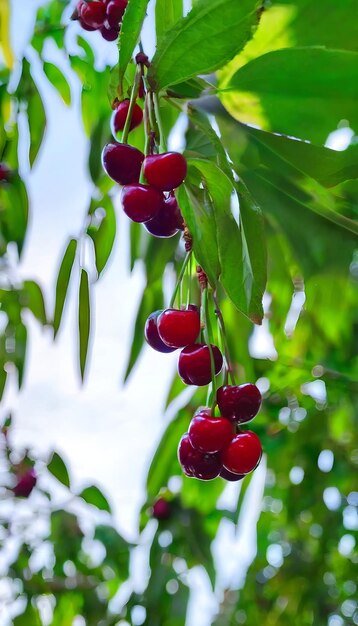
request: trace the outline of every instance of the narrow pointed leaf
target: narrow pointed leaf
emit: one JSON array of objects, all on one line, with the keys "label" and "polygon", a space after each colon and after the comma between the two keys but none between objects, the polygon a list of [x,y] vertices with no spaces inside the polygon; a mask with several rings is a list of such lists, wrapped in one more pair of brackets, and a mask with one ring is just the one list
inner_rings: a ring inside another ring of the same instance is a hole
[{"label": "narrow pointed leaf", "polygon": [[61,70],[57,66],[52,63],[48,62],[44,62],[43,68],[47,78],[55,88],[58,92],[62,99],[66,105],[70,105],[71,101],[71,90],[68,82]]},{"label": "narrow pointed leaf", "polygon": [[65,304],[70,279],[76,254],[77,246],[77,240],[71,239],[66,249],[59,271],[56,286],[56,293],[54,317],[53,325],[54,329],[54,336],[56,337],[59,329]]},{"label": "narrow pointed leaf", "polygon": [[129,0],[126,10],[124,14],[120,32],[119,45],[119,79],[122,81],[128,65],[131,59],[134,50],[138,42],[148,3],[148,0]]},{"label": "narrow pointed leaf", "polygon": [[44,299],[42,291],[39,285],[34,281],[28,281],[24,282],[22,293],[21,292],[23,306],[29,309],[38,320],[41,324],[45,325],[47,323],[47,319]]},{"label": "narrow pointed leaf", "polygon": [[85,373],[88,353],[91,319],[89,278],[86,270],[82,269],[81,271],[79,291],[78,310],[79,347],[79,362],[82,381],[84,380]]}]

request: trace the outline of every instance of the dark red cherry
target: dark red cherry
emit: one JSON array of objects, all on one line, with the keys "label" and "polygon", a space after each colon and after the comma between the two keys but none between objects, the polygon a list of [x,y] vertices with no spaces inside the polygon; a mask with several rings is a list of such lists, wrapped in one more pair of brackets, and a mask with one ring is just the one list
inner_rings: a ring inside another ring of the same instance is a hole
[{"label": "dark red cherry", "polygon": [[106,41],[114,41],[118,38],[119,32],[119,28],[117,27],[115,28],[107,27],[105,23],[104,25],[100,30],[101,34]]},{"label": "dark red cherry", "polygon": [[187,476],[197,478],[203,480],[212,480],[218,476],[222,467],[221,459],[219,454],[205,454],[193,448],[190,442],[188,433],[185,433],[179,442],[178,451],[178,458],[184,472]]},{"label": "dark red cherry", "polygon": [[231,482],[235,482],[241,480],[246,476],[242,474],[236,474],[232,472],[229,471],[223,467],[220,472],[220,477],[226,480]]},{"label": "dark red cherry", "polygon": [[122,18],[128,3],[127,0],[111,0],[106,7],[106,18],[108,25],[112,28],[117,28],[122,20]]},{"label": "dark red cherry", "polygon": [[171,513],[171,507],[169,502],[163,498],[159,498],[153,503],[152,512],[152,516],[157,519],[160,520],[168,519],[170,517]]},{"label": "dark red cherry", "polygon": [[229,445],[234,436],[233,425],[229,420],[223,417],[213,417],[200,413],[194,416],[191,421],[188,432],[190,441],[193,447],[205,453],[215,453],[220,451]]},{"label": "dark red cherry", "polygon": [[103,2],[99,1],[83,2],[79,8],[79,17],[81,22],[87,26],[94,29],[100,29],[103,25],[106,15],[106,8]]},{"label": "dark red cherry", "polygon": [[169,353],[174,351],[175,349],[168,346],[163,342],[159,336],[157,326],[157,320],[159,316],[162,312],[162,310],[157,310],[149,315],[147,319],[145,324],[144,331],[145,338],[148,344],[154,349],[159,352],[164,353]]},{"label": "dark red cherry", "polygon": [[132,220],[136,222],[144,222],[157,214],[163,202],[163,196],[161,192],[149,186],[136,183],[137,184],[126,185],[123,187],[121,197],[123,209],[127,216]]},{"label": "dark red cherry", "polygon": [[143,172],[148,184],[162,191],[171,191],[180,185],[185,178],[187,171],[187,165],[186,160],[183,155],[177,152],[169,152],[161,154],[147,156],[144,161]]},{"label": "dark red cherry", "polygon": [[253,431],[245,431],[236,435],[226,449],[222,452],[222,461],[225,468],[231,472],[245,475],[255,469],[259,463],[262,455],[262,447],[258,436]]},{"label": "dark red cherry", "polygon": [[194,309],[187,309],[181,310],[172,308],[164,310],[158,319],[158,330],[160,338],[169,346],[175,348],[184,347],[195,342],[200,332],[200,316],[197,307]]},{"label": "dark red cherry", "polygon": [[178,231],[178,230],[183,228],[183,219],[181,215],[180,210],[175,197],[170,197],[164,201],[161,208],[156,217],[144,224],[146,229],[154,236],[162,238],[168,238],[174,236]]},{"label": "dark red cherry", "polygon": [[0,163],[0,182],[7,182],[10,180],[11,176],[11,171],[9,167],[8,167],[6,163]]},{"label": "dark red cherry", "polygon": [[[130,99],[126,99],[119,103],[119,104],[112,114],[111,125],[112,132],[116,137],[116,133],[123,130],[125,125],[130,104]],[[135,103],[130,126],[130,130],[132,130],[140,125],[143,119],[143,113],[141,108]]]},{"label": "dark red cherry", "polygon": [[102,161],[103,167],[108,176],[109,176],[118,183],[124,185],[138,182],[142,165],[144,158],[144,154],[136,148],[129,145],[114,142],[106,145],[103,150],[102,155]]},{"label": "dark red cherry", "polygon": [[220,387],[217,392],[217,402],[221,413],[225,416],[239,423],[244,423],[250,421],[258,412],[261,405],[262,396],[255,384],[247,383],[237,386],[232,386],[228,385]]},{"label": "dark red cherry", "polygon": [[13,490],[15,496],[20,497],[28,497],[32,491],[36,484],[37,480],[36,474],[34,469],[29,469],[27,472],[18,477],[17,482]]},{"label": "dark red cherry", "polygon": [[[205,344],[192,344],[185,347],[181,352],[179,356],[178,367],[178,372],[180,376],[185,384],[191,384],[201,386],[208,385],[211,381],[211,369],[210,354],[208,346]],[[223,358],[221,352],[217,346],[212,345],[215,367],[215,374],[217,375],[221,370],[223,363]]]}]

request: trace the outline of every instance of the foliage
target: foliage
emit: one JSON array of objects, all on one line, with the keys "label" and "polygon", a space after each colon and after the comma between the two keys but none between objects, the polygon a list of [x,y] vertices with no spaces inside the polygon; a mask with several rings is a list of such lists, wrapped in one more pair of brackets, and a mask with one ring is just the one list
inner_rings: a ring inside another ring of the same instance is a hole
[{"label": "foliage", "polygon": [[[3,437],[4,496],[11,504],[8,518],[1,520],[1,550],[15,533],[17,547],[6,573],[12,600],[19,598],[14,624],[44,624],[42,605],[53,611],[52,624],[71,624],[78,614],[89,624],[117,624],[125,617],[131,624],[133,607],[144,606],[148,625],[185,624],[188,606],[190,569],[200,564],[206,571],[220,606],[212,624],[220,626],[242,623],[287,624],[326,626],[331,615],[340,615],[342,625],[358,623],[354,571],[357,560],[352,532],[357,529],[356,475],[358,460],[356,439],[358,386],[357,333],[358,325],[357,258],[358,168],[357,131],[358,37],[354,0],[327,1],[324,8],[312,0],[280,0],[262,4],[254,0],[193,0],[193,10],[183,18],[183,0],[155,0],[157,47],[148,72],[148,84],[158,90],[157,112],[166,138],[182,112],[188,122],[182,140],[189,167],[187,178],[177,197],[193,239],[195,259],[202,265],[219,300],[238,381],[260,381],[265,394],[262,411],[254,422],[266,454],[265,491],[257,527],[257,556],[248,570],[221,585],[211,545],[226,527],[240,534],[258,483],[246,477],[236,495],[232,512],[217,507],[225,483],[219,479],[206,484],[183,477],[175,495],[168,487],[180,473],[175,449],[196,407],[207,402],[203,389],[195,389],[189,402],[174,415],[163,436],[148,472],[146,498],[139,521],[143,537],[151,534],[148,579],[142,591],[134,590],[119,609],[114,599],[127,577],[132,548],[117,532],[107,499],[95,485],[73,495],[66,466],[56,452],[44,462],[26,452],[21,462],[34,467],[42,478],[30,496],[26,517],[11,490],[15,468],[8,435]],[[101,149],[110,136],[111,104],[116,97],[129,96],[136,68],[133,62],[148,2],[129,0],[119,41],[120,53],[118,66],[95,68],[95,35],[81,33],[69,20],[71,9],[67,0],[52,0],[39,9],[31,42],[15,69],[8,32],[9,2],[0,0],[1,57],[0,64],[0,160],[11,167],[10,181],[0,181],[0,396],[6,395],[10,377],[21,388],[26,366],[27,310],[41,325],[52,327],[55,338],[60,330],[70,281],[77,281],[79,373],[84,378],[93,331],[91,296],[106,267],[116,240],[115,187],[100,168]],[[32,58],[67,106],[72,100],[70,76],[76,76],[82,85],[81,107],[84,131],[90,140],[88,167],[94,190],[80,230],[65,244],[54,292],[55,308],[50,313],[40,286],[31,279],[14,280],[26,237],[29,207],[24,171],[35,166],[48,122]],[[130,265],[144,264],[146,280],[135,321],[126,379],[137,363],[143,347],[143,325],[149,313],[164,306],[162,276],[167,269],[179,273],[185,252],[179,239],[157,240],[133,223],[130,233]],[[154,527],[150,508],[160,492],[171,503],[171,517]],[[343,152],[325,146],[328,134],[339,129],[355,137]],[[46,59],[46,43],[51,40],[68,64],[68,76]],[[184,390],[176,375],[166,401],[171,409]],[[63,485],[61,505],[55,504],[49,474]],[[145,135],[140,127],[131,133],[131,144],[144,150]],[[102,559],[96,560],[85,547],[99,541]],[[269,357],[258,349],[268,337],[274,346]],[[65,37],[66,30],[72,31],[79,47],[75,53]],[[93,261],[83,262],[83,245],[93,246]],[[47,546],[48,559],[37,561],[41,546]]]}]

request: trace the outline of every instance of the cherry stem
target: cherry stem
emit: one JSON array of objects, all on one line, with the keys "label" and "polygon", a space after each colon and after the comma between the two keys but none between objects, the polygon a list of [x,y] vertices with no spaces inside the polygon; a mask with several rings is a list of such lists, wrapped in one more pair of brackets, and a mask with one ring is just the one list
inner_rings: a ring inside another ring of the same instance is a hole
[{"label": "cherry stem", "polygon": [[[213,298],[215,306],[215,314],[217,318],[220,331],[224,348],[225,358],[227,365],[227,372],[231,379],[232,384],[236,386],[235,377],[233,372],[233,368],[231,360],[227,339],[226,330],[223,316],[220,307],[216,292],[213,292]],[[225,374],[225,380],[227,377]],[[226,379],[225,382],[226,385]]]},{"label": "cherry stem", "polygon": [[216,385],[215,362],[212,348],[210,338],[212,336],[210,320],[209,312],[208,293],[208,289],[207,287],[202,290],[202,306],[204,325],[205,323],[204,332],[204,338],[209,350],[210,356],[211,375],[212,381],[212,397],[211,414],[214,415],[216,404],[216,396],[217,392]]},{"label": "cherry stem", "polygon": [[188,279],[189,283],[188,281],[187,300],[187,308],[191,301],[191,296],[192,276],[192,256],[190,256],[189,263],[187,267],[188,271],[187,273]]},{"label": "cherry stem", "polygon": [[169,308],[173,308],[177,294],[181,284],[185,271],[191,256],[191,251],[189,251],[186,255],[181,269],[177,279],[177,281],[170,301]]},{"label": "cherry stem", "polygon": [[135,107],[139,89],[140,83],[142,76],[142,71],[139,65],[136,70],[135,78],[133,86],[131,93],[130,102],[122,136],[122,143],[128,143],[128,137],[132,120],[133,112]]},{"label": "cherry stem", "polygon": [[160,138],[160,152],[166,152],[167,148],[165,136],[163,128],[161,121],[160,110],[159,99],[157,94],[153,92],[152,92],[155,115],[159,132]]}]

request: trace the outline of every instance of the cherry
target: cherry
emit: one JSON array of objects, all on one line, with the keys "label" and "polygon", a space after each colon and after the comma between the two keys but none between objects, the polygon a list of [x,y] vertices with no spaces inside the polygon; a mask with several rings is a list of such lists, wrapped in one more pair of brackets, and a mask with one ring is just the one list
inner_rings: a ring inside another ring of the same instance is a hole
[{"label": "cherry", "polygon": [[11,171],[9,167],[8,167],[6,163],[0,163],[0,182],[8,182],[10,179],[11,175]]},{"label": "cherry", "polygon": [[228,385],[220,387],[217,392],[217,402],[221,413],[230,419],[240,423],[244,423],[250,421],[258,413],[261,403],[262,398],[259,389],[253,384],[248,383],[237,386],[232,386]]},{"label": "cherry", "polygon": [[242,474],[236,474],[232,472],[229,471],[223,467],[220,472],[220,477],[228,481],[233,482],[241,480],[246,476]]},{"label": "cherry", "polygon": [[32,491],[36,484],[37,480],[36,474],[34,469],[29,469],[28,471],[19,477],[15,486],[13,489],[14,495],[18,497],[28,497]]},{"label": "cherry", "polygon": [[[209,347],[205,344],[192,344],[185,347],[181,352],[179,356],[178,367],[178,372],[180,376],[185,384],[191,384],[201,386],[208,385],[211,381],[211,365]],[[212,345],[215,367],[215,374],[217,375],[221,370],[223,363],[223,358],[221,352],[217,346]]]},{"label": "cherry", "polygon": [[157,310],[149,315],[147,319],[145,324],[144,331],[145,338],[148,344],[154,349],[159,352],[164,353],[169,353],[174,351],[175,349],[168,346],[162,341],[158,333],[157,324],[157,320],[159,316],[162,312],[162,310]]},{"label": "cherry", "polygon": [[197,307],[193,309],[186,309],[182,310],[171,308],[164,310],[157,322],[159,335],[164,343],[173,348],[177,348],[184,347],[195,342],[200,332],[200,316]]},{"label": "cherry", "polygon": [[106,8],[103,2],[92,1],[90,2],[85,2],[81,3],[78,9],[80,21],[87,26],[94,29],[99,29],[103,26],[104,20],[106,16]]},{"label": "cherry", "polygon": [[199,413],[194,416],[191,421],[188,432],[190,441],[193,447],[198,450],[205,453],[215,453],[225,449],[234,437],[232,422],[224,417],[212,417],[204,413]]},{"label": "cherry", "polygon": [[177,152],[169,152],[161,154],[147,156],[144,161],[143,172],[148,184],[162,191],[171,191],[180,185],[185,178],[187,171],[187,165],[186,160],[183,155]]},{"label": "cherry", "polygon": [[103,150],[102,155],[102,161],[103,167],[108,176],[109,176],[119,184],[124,185],[138,182],[142,165],[144,158],[144,154],[134,147],[124,144],[114,142],[106,145]]},{"label": "cherry", "polygon": [[[125,125],[130,104],[130,99],[126,99],[119,103],[112,115],[111,122],[111,126],[114,136],[116,136],[116,133],[123,130]],[[130,130],[132,130],[141,124],[143,117],[143,113],[141,108],[135,103],[130,126]]]},{"label": "cherry", "polygon": [[107,3],[106,10],[106,19],[110,28],[118,28],[128,3],[128,0],[112,0]]},{"label": "cherry", "polygon": [[101,34],[106,41],[114,41],[118,38],[119,32],[119,27],[113,28],[108,28],[105,23],[104,25],[100,30]]},{"label": "cherry", "polygon": [[173,236],[177,233],[179,229],[183,229],[183,219],[177,202],[175,196],[171,196],[164,201],[164,202],[156,217],[144,224],[146,229],[154,236],[162,238],[168,238]]},{"label": "cherry", "polygon": [[168,519],[170,517],[171,513],[171,508],[170,503],[166,500],[164,498],[160,497],[153,503],[152,512],[152,516],[157,519],[160,520]]},{"label": "cherry", "polygon": [[222,467],[221,459],[219,454],[204,454],[198,450],[194,449],[190,441],[188,433],[185,433],[180,440],[178,448],[178,458],[184,472],[188,477],[194,477],[203,480],[210,480],[216,478],[219,474]]},{"label": "cherry", "polygon": [[137,183],[136,184],[126,185],[123,188],[121,198],[124,212],[132,220],[136,222],[144,222],[153,217],[157,214],[163,202],[163,195],[157,190],[151,187]]},{"label": "cherry", "polygon": [[234,437],[228,447],[223,451],[222,460],[225,469],[235,474],[243,474],[245,475],[255,469],[259,463],[262,455],[262,447],[258,437],[253,431],[246,431],[238,434]]}]

